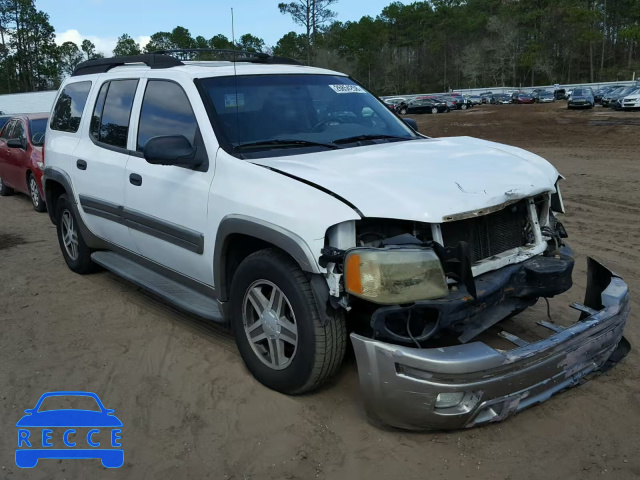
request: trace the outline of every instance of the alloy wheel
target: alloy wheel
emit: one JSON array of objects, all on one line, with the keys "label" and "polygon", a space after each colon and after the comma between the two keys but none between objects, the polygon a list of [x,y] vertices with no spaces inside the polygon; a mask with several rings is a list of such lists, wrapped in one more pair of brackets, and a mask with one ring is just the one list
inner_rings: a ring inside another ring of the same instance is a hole
[{"label": "alloy wheel", "polygon": [[243,301],[243,324],[245,333],[253,351],[260,360],[268,367],[275,370],[282,370],[289,366],[297,353],[298,337],[298,328],[294,312],[288,299],[281,289],[271,282],[266,280],[257,280],[246,291]]},{"label": "alloy wheel", "polygon": [[34,207],[38,207],[40,203],[40,198],[38,189],[37,184],[35,178],[31,175],[29,183],[29,187],[30,193]]},{"label": "alloy wheel", "polygon": [[78,257],[79,253],[79,249],[78,236],[74,220],[69,210],[64,209],[62,213],[62,223],[61,228],[62,237],[65,249],[70,259],[75,261]]}]

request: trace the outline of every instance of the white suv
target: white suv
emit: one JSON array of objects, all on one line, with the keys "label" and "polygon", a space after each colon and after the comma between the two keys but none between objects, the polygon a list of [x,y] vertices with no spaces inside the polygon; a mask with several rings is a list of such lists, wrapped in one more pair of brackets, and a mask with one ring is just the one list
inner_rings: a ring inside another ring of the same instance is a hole
[{"label": "white suv", "polygon": [[172,56],[158,54],[87,61],[61,87],[46,134],[44,186],[47,204],[66,263],[75,272],[88,273],[97,263],[185,310],[232,327],[240,353],[250,371],[264,385],[287,394],[305,393],[321,385],[342,363],[349,330],[356,355],[366,409],[370,415],[392,425],[409,428],[456,428],[499,420],[573,384],[604,363],[620,341],[628,312],[627,285],[605,268],[590,260],[592,277],[585,305],[575,306],[588,318],[568,328],[541,321],[551,336],[534,344],[502,331],[513,350],[473,340],[496,323],[570,287],[574,255],[564,243],[566,233],[552,212],[563,212],[556,169],[540,157],[517,148],[465,137],[433,139],[417,133],[415,121],[403,121],[347,75],[264,55],[235,54],[235,61],[183,62]]}]

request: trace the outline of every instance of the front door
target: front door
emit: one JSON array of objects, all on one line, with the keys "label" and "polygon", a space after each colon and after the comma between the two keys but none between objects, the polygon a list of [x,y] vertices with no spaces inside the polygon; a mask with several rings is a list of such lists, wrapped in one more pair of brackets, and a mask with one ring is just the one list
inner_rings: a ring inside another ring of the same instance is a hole
[{"label": "front door", "polygon": [[[138,119],[135,153],[131,156],[126,168],[125,199],[125,214],[139,253],[144,257],[207,285],[213,285],[213,252],[204,252],[204,236],[207,219],[208,196],[214,173],[213,157],[209,161],[193,107],[183,87],[171,80],[159,78],[149,78],[146,82],[144,97],[136,105],[134,118]],[[143,150],[150,138],[169,135],[183,135],[198,149],[198,154],[203,160],[202,166],[196,169],[149,164],[143,157]],[[194,97],[199,94],[192,83],[186,86]],[[203,106],[199,105],[201,118],[207,118]]]}]

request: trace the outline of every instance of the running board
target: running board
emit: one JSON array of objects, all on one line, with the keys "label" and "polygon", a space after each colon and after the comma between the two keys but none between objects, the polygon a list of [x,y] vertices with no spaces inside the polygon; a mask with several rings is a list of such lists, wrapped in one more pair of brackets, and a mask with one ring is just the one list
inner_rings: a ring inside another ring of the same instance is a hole
[{"label": "running board", "polygon": [[220,310],[217,300],[207,296],[163,275],[143,266],[138,263],[112,251],[98,251],[91,254],[91,259],[97,264],[133,283],[151,292],[177,307],[200,317],[220,323],[226,322]]}]

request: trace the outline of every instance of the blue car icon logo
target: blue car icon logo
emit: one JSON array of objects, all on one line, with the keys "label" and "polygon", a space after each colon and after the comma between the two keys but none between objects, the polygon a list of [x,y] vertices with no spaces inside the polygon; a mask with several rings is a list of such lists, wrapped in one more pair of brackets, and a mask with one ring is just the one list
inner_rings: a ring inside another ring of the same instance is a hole
[{"label": "blue car icon logo", "polygon": [[[120,468],[124,462],[124,451],[120,445],[122,423],[114,414],[114,410],[105,408],[96,393],[76,391],[47,392],[41,396],[34,408],[25,410],[26,415],[17,422],[18,432],[18,447],[15,452],[15,464],[21,468],[34,468],[40,459],[100,459],[105,468]],[[47,406],[73,404],[81,403],[84,408],[46,408]]]}]

